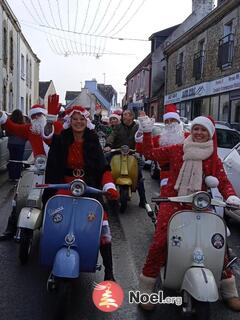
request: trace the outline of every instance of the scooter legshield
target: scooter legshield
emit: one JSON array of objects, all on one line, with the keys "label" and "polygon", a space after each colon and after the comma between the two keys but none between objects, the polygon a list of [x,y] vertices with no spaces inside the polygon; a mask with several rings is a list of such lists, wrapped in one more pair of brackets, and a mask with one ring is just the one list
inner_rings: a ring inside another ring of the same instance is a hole
[{"label": "scooter legshield", "polygon": [[[43,226],[41,235],[40,250],[40,256],[42,265],[52,266],[57,253],[61,248],[68,247],[75,250],[79,254],[80,264],[80,271],[91,272],[95,272],[99,250],[100,238],[103,214],[103,209],[101,204],[97,200],[90,198],[77,198],[70,196],[58,195],[51,198],[47,203],[45,208]],[[73,234],[70,246],[66,241],[66,236]]]},{"label": "scooter legshield", "polygon": [[63,248],[61,248],[57,253],[55,257],[52,272],[53,275],[58,277],[71,278],[75,278],[79,277],[80,266],[79,255],[77,251],[73,249]]},{"label": "scooter legshield", "polygon": [[203,267],[211,271],[218,286],[221,278],[226,248],[226,227],[222,218],[210,212],[178,211],[171,219],[168,226],[168,246],[167,259],[163,281],[163,286],[174,290],[180,290],[186,271],[192,267],[200,268]]}]

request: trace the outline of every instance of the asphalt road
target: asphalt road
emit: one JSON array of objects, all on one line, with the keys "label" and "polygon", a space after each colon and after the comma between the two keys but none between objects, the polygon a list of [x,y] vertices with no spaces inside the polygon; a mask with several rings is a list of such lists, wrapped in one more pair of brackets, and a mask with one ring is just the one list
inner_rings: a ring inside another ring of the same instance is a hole
[{"label": "asphalt road", "polygon": [[[94,283],[103,281],[103,270],[93,274],[83,274],[80,279],[74,282],[68,300],[63,302],[57,295],[49,294],[46,290],[46,283],[50,270],[43,269],[40,265],[38,259],[39,231],[34,236],[34,245],[29,263],[25,266],[21,266],[18,260],[18,245],[14,242],[0,242],[0,255],[1,259],[0,270],[0,320],[40,320],[44,319],[86,320],[117,319],[128,320],[132,319],[140,320],[151,319],[173,320],[179,318],[178,310],[174,306],[164,305],[159,305],[154,312],[148,313],[143,311],[136,306],[128,304],[128,291],[138,289],[138,279],[154,230],[153,225],[143,209],[138,208],[138,197],[134,194],[128,210],[125,214],[111,216],[110,221],[113,238],[113,252],[115,275],[117,281],[124,290],[125,296],[123,306],[114,313],[103,313],[96,308],[92,301],[92,294]],[[0,231],[4,230],[8,215],[11,209],[11,201],[14,189],[10,183],[5,181],[7,176],[1,173],[0,178]],[[239,320],[239,314],[229,311],[220,301],[211,305],[212,319],[227,320]],[[229,241],[234,250],[240,255],[240,238],[239,233],[240,225],[232,222],[230,226],[232,234]],[[145,186],[150,200],[150,192],[158,192],[158,183],[149,177],[149,173],[145,171]]]}]

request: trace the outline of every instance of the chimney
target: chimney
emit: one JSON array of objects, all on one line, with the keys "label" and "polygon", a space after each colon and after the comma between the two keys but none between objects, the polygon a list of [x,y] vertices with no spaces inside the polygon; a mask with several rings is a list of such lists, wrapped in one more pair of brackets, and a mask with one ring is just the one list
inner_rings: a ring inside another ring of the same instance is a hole
[{"label": "chimney", "polygon": [[201,16],[205,16],[209,14],[212,11],[214,7],[214,0],[192,0],[192,12],[194,12],[201,15]]}]

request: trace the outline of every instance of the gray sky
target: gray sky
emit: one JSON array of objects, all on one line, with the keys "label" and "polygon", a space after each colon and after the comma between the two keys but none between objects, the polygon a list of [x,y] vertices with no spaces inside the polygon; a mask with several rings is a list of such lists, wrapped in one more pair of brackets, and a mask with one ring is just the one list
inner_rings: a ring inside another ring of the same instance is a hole
[{"label": "gray sky", "polygon": [[[80,90],[86,80],[96,79],[98,83],[112,84],[119,94],[119,100],[123,97],[125,78],[133,69],[150,51],[150,42],[124,40],[120,41],[108,38],[91,36],[88,34],[136,39],[147,39],[151,34],[179,23],[186,19],[191,12],[192,0],[60,0],[8,0],[9,4],[21,25],[23,33],[34,51],[41,60],[40,69],[40,81],[53,80],[57,91],[60,95],[61,101],[65,102],[65,90]],[[82,35],[60,31],[53,28],[85,33],[87,35]],[[41,25],[48,26],[48,28],[39,26]],[[96,54],[101,57],[96,59]]]}]

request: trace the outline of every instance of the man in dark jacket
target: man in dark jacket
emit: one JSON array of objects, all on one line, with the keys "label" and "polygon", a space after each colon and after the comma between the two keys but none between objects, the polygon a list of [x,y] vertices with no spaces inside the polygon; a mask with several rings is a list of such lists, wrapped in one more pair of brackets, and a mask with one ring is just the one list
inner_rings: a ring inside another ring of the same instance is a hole
[{"label": "man in dark jacket", "polygon": [[[128,145],[130,149],[135,149],[135,133],[136,133],[138,129],[138,125],[134,120],[134,114],[131,109],[130,111],[128,109],[123,112],[122,116],[122,120],[120,124],[116,126],[108,137],[106,142],[106,146],[103,150],[107,152],[114,148],[114,149],[119,148],[123,145]],[[138,191],[140,199],[139,206],[140,207],[145,208],[146,198],[145,194],[144,181],[142,175],[142,171],[139,165],[138,187]]]}]

